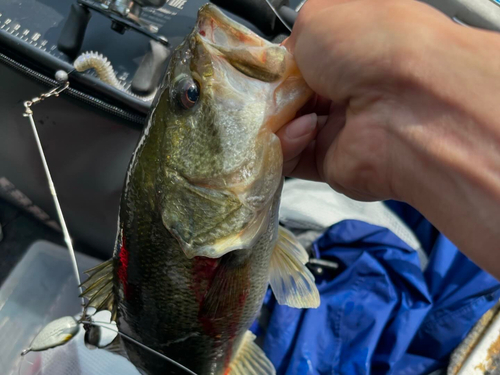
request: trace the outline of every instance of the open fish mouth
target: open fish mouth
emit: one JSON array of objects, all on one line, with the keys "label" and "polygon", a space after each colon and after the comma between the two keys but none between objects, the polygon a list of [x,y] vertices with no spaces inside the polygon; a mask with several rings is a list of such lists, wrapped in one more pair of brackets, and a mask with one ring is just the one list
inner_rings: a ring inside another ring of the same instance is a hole
[{"label": "open fish mouth", "polygon": [[231,63],[231,65],[249,77],[255,78],[264,82],[272,82],[281,78],[286,70],[286,49],[278,45],[273,44],[260,37],[247,28],[228,17],[216,7],[211,4],[207,4],[200,9],[199,14],[198,21],[194,31],[197,35],[202,43],[210,46]]},{"label": "open fish mouth", "polygon": [[256,45],[260,46],[264,45],[264,40],[259,37],[245,27],[228,17],[220,10],[215,6],[211,4],[207,4],[199,10],[196,28],[196,32],[207,40],[215,44],[235,47],[243,44],[247,45]]}]

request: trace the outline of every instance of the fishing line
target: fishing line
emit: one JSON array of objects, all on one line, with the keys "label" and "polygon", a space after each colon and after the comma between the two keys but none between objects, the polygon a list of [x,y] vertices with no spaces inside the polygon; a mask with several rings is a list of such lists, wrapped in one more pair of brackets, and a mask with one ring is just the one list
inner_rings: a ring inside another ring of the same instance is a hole
[{"label": "fishing line", "polygon": [[110,330],[114,332],[128,340],[144,349],[148,350],[152,353],[157,355],[182,369],[183,370],[192,375],[198,375],[188,368],[159,352],[143,344],[129,336],[121,332],[117,329],[116,330],[106,325],[111,323],[104,322],[100,322],[90,321],[81,320],[80,323],[93,325]]},{"label": "fishing line", "polygon": [[303,6],[304,6],[307,1],[308,0],[302,0],[300,4],[296,7],[295,11],[298,12],[300,11]]},{"label": "fishing line", "polygon": [[[71,239],[58,198],[56,191],[41,143],[33,116],[32,106],[52,96],[56,97],[70,86],[66,72],[58,71],[55,77],[60,81],[64,81],[61,85],[43,94],[28,101],[24,102],[25,111],[23,116],[28,118],[32,128],[47,179],[50,191],[54,202],[61,227],[63,231],[64,240],[68,248],[80,294],[82,294],[81,282],[80,279],[78,266]],[[82,309],[85,303],[84,299],[82,297]]]},{"label": "fishing line", "polygon": [[270,0],[266,0],[266,2],[277,17],[281,22],[290,32],[290,33],[292,32],[292,28],[285,22],[278,12],[271,3]]},{"label": "fishing line", "polygon": [[28,360],[27,360],[26,356],[22,356],[18,367],[18,375],[21,375],[21,371],[23,367],[23,363],[26,362],[30,364],[32,366],[34,366],[34,363],[33,363]]}]

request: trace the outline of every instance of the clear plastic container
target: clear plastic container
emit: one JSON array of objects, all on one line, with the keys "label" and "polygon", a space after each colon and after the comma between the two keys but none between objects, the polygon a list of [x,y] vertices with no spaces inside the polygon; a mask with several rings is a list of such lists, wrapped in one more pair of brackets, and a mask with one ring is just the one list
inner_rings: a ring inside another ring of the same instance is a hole
[{"label": "clear plastic container", "polygon": [[[40,241],[33,244],[23,258],[9,276],[0,289],[0,375],[107,375],[111,374],[130,375],[139,375],[138,370],[125,358],[100,349],[90,350],[84,344],[84,331],[82,326],[78,335],[64,345],[42,352],[32,352],[23,357],[19,354],[28,347],[34,338],[47,323],[64,316],[77,316],[81,309],[78,290],[67,249],[44,241]],[[98,264],[100,260],[77,253],[78,264],[81,272]]]}]

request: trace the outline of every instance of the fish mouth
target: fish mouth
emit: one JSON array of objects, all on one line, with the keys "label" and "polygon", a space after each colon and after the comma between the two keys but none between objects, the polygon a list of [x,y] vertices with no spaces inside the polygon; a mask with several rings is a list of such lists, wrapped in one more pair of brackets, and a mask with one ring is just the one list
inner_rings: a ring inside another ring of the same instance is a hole
[{"label": "fish mouth", "polygon": [[228,17],[217,7],[209,3],[200,8],[197,23],[194,32],[195,40],[206,48],[213,58],[217,56],[222,57],[234,67],[246,76],[266,82],[278,81],[284,74],[286,70],[287,52],[285,48],[267,41],[256,34],[246,27]]},{"label": "fish mouth", "polygon": [[262,46],[267,42],[244,26],[238,23],[227,16],[215,5],[208,3],[200,8],[198,13],[197,30],[197,34],[212,44],[227,47],[234,47],[241,46],[242,43],[248,46]]}]

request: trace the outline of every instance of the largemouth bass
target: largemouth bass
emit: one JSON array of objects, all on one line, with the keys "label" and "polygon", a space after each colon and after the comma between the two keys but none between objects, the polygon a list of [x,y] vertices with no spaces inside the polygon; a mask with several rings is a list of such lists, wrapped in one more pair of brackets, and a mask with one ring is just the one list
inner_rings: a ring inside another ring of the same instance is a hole
[{"label": "largemouth bass", "polygon": [[[196,26],[173,54],[161,92],[155,101],[145,129],[131,162],[120,206],[119,225],[115,251],[112,259],[90,271],[83,295],[89,299],[88,306],[101,310],[110,310],[119,331],[182,364],[198,374],[272,374],[275,370],[248,330],[258,314],[269,283],[279,303],[301,308],[318,307],[319,297],[312,274],[306,269],[307,254],[290,233],[279,227],[278,214],[282,181],[282,155],[279,141],[274,132],[290,120],[311,95],[290,54],[284,47],[270,43],[227,17],[212,4],[200,8]],[[131,342],[117,338],[109,347],[126,355],[135,366],[146,374],[177,374],[183,371]]]}]

